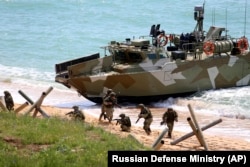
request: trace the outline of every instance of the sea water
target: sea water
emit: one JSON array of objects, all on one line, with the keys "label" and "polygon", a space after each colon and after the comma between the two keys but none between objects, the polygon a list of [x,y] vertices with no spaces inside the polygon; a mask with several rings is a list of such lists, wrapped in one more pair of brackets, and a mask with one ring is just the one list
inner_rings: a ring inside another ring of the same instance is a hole
[{"label": "sea water", "polygon": [[[250,23],[248,18],[250,18],[249,3],[245,0],[211,0],[207,1],[199,0],[175,0],[167,1],[157,0],[153,1],[145,0],[58,0],[0,0],[0,9],[1,13],[0,26],[0,96],[3,96],[3,90],[9,90],[12,94],[16,103],[22,103],[26,100],[17,92],[21,90],[34,100],[38,99],[42,92],[47,90],[51,85],[54,89],[45,99],[43,104],[60,107],[70,107],[74,104],[79,105],[83,109],[95,108],[96,104],[81,97],[74,91],[67,88],[55,82],[55,64],[69,60],[99,52],[102,56],[105,52],[99,47],[107,45],[112,40],[120,41],[130,38],[137,38],[143,35],[149,35],[151,25],[156,24],[162,24],[160,29],[168,33],[188,33],[194,30],[196,23],[193,14],[195,6],[202,6],[205,2],[204,29],[206,32],[211,25],[226,27],[230,31],[226,32],[233,37],[239,37],[243,36],[250,37]],[[218,129],[218,135],[222,132],[234,133],[245,138],[250,138],[250,130],[243,126],[249,123],[250,115],[250,111],[249,107],[250,103],[250,87],[243,87],[241,88],[236,88],[206,91],[196,95],[185,98],[175,98],[164,99],[160,102],[152,104],[157,107],[173,107],[179,111],[188,112],[187,105],[191,103],[194,109],[197,113],[204,114],[205,119],[209,114],[215,117],[232,118],[232,126]],[[96,108],[92,114],[99,115],[99,108]],[[179,125],[179,129],[185,129],[185,126]],[[131,104],[133,107],[137,104]]]}]

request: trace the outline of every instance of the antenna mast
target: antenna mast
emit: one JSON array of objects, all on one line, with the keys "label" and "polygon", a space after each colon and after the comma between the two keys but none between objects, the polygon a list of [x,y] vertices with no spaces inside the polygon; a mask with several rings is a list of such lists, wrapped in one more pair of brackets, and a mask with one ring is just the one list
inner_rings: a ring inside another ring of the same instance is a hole
[{"label": "antenna mast", "polygon": [[247,0],[245,2],[245,17],[244,30],[244,38],[246,34],[246,14],[247,4]]},{"label": "antenna mast", "polygon": [[194,11],[194,18],[197,22],[196,26],[194,30],[195,35],[196,33],[196,37],[198,36],[197,40],[198,39],[201,37],[202,40],[204,36],[203,26],[204,14],[204,7],[205,3],[204,1],[203,6],[195,6]]},{"label": "antenna mast", "polygon": [[212,24],[214,27],[215,23],[215,9],[213,7],[212,14]]},{"label": "antenna mast", "polygon": [[228,33],[227,26],[227,7],[226,10],[226,39],[227,37],[227,31]]}]

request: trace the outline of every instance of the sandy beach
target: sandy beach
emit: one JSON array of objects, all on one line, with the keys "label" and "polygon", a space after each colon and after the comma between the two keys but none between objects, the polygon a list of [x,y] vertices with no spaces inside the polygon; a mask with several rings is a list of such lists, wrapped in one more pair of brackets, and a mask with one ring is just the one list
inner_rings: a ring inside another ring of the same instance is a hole
[{"label": "sandy beach", "polygon": [[[91,109],[88,109],[88,112],[83,110],[84,114],[85,114],[86,118],[85,122],[104,129],[107,131],[120,136],[121,137],[125,137],[129,135],[133,137],[141,143],[142,143],[146,146],[152,147],[156,140],[162,132],[162,130],[153,129],[151,135],[146,135],[146,134],[141,126],[133,126],[132,124],[131,132],[122,132],[119,125],[116,125],[116,122],[108,123],[108,121],[104,120],[100,122],[96,116],[91,115]],[[207,134],[204,130],[203,132],[203,136],[206,142],[207,150],[211,151],[226,150],[250,150],[250,143],[237,137],[233,138],[223,136],[213,135],[211,133]],[[162,139],[165,143],[157,150],[161,150],[168,151],[166,150],[174,151],[189,150],[193,151],[206,150],[199,142],[196,136],[194,135],[173,145],[171,143],[182,137],[188,133],[192,132],[191,129],[186,132],[182,132],[174,130],[171,139],[164,137]],[[48,106],[41,106],[42,110],[46,112],[49,116],[53,117],[54,116],[62,118],[68,118],[64,115],[68,112],[73,110],[70,108],[63,108]],[[189,115],[181,113],[179,115],[179,121],[185,121]],[[24,114],[32,105],[28,105],[17,114]],[[158,108],[152,108],[153,113],[161,112],[157,110],[163,110]],[[39,112],[35,118],[44,118]],[[16,108],[22,104],[15,104],[15,108]],[[144,120],[139,120],[142,122]]]}]

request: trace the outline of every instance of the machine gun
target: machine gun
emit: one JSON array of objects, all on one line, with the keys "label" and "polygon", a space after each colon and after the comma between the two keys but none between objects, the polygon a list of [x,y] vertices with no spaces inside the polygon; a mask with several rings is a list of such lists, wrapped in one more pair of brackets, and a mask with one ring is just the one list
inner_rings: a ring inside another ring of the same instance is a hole
[{"label": "machine gun", "polygon": [[113,119],[113,121],[117,121],[116,124],[116,125],[121,124],[121,119]]}]

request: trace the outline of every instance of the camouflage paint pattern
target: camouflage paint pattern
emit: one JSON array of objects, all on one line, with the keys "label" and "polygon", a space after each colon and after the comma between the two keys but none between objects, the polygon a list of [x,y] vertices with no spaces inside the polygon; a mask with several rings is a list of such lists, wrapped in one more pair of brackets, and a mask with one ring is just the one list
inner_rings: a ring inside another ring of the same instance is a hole
[{"label": "camouflage paint pattern", "polygon": [[243,86],[249,85],[250,81],[250,53],[244,55],[226,56],[228,55],[220,56],[212,56],[199,60],[195,59],[189,60],[190,59],[182,60],[179,59],[175,60],[171,60],[171,58],[150,59],[147,57],[143,59],[140,63],[130,63],[128,62],[124,64],[117,62],[113,62],[112,56],[109,56],[84,62],[74,65],[68,67],[69,74],[69,78],[64,80],[64,84],[68,84],[82,95],[88,99],[92,97],[102,98],[107,89],[111,88],[117,93],[120,99],[124,96],[125,98],[132,97],[142,97],[146,98],[152,96],[167,95],[171,96],[175,94],[189,93],[206,90]]}]

